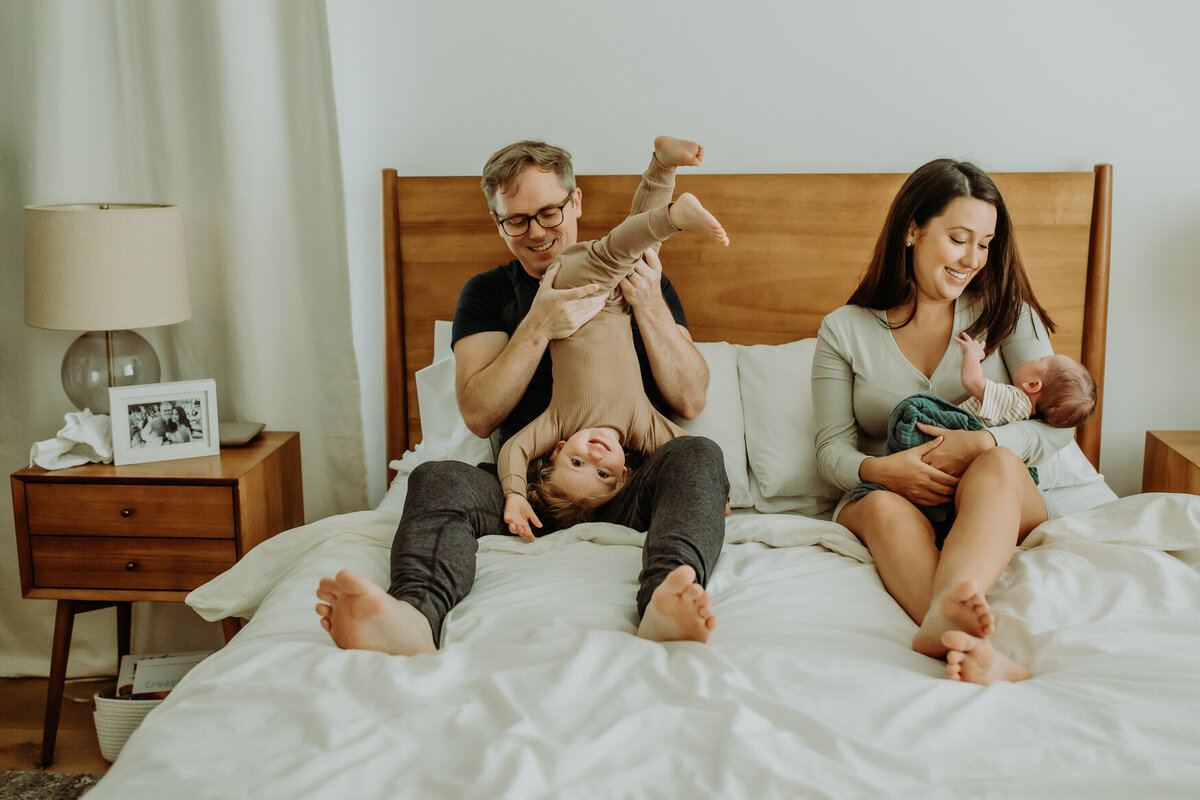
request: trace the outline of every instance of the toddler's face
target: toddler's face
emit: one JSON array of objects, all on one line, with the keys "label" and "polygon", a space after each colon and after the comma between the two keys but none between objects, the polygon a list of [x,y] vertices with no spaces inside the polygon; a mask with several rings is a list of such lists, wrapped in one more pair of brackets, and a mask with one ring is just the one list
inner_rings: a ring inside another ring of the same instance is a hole
[{"label": "toddler's face", "polygon": [[623,484],[626,473],[625,454],[616,431],[611,428],[588,428],[577,432],[565,441],[560,441],[551,457],[554,468],[552,481],[565,492],[580,500],[599,497],[606,499]]}]

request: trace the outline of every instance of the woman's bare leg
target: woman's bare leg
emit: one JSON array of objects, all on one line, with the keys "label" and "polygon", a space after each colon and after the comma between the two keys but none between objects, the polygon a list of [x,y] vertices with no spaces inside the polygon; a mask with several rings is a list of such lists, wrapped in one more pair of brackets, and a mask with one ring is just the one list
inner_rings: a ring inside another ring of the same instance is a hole
[{"label": "woman's bare leg", "polygon": [[931,587],[940,556],[935,544],[935,534],[931,524],[918,508],[900,495],[887,491],[877,490],[847,505],[838,516],[837,522],[849,528],[869,549],[886,589],[913,620],[919,624],[925,618],[931,602]]},{"label": "woman's bare leg", "polygon": [[996,447],[979,456],[963,476],[957,491],[958,515],[940,553],[936,550],[932,526],[916,506],[897,494],[878,490],[846,506],[837,519],[863,541],[871,552],[886,589],[920,627],[912,642],[915,651],[947,660],[949,678],[981,683],[997,680],[1020,680],[1029,676],[1024,667],[995,650],[987,638],[995,629],[986,594],[1009,563],[1014,546],[1047,517],[1046,507],[1024,464],[1009,450]]},{"label": "woman's bare leg", "polygon": [[984,592],[988,591],[1005,569],[1012,555],[1013,548],[1032,530],[1047,519],[1047,508],[1025,465],[1009,449],[997,447],[981,454],[962,476],[956,496],[956,519],[943,546],[942,557],[933,587],[934,595],[965,579],[973,579]]},{"label": "woman's bare leg", "polygon": [[[994,619],[986,602],[986,595],[1009,563],[1014,547],[1035,527],[1048,517],[1045,503],[1022,462],[1007,448],[994,448],[979,456],[963,475],[956,494],[957,517],[947,537],[932,581],[930,609],[913,640],[914,651],[941,658],[954,648],[947,644],[945,634],[959,630],[975,640],[985,639],[995,631]],[[987,654],[996,667],[986,670],[995,674],[1009,674],[1024,669],[997,652]],[[979,655],[992,648],[978,647]],[[956,643],[964,640],[950,637]]]}]

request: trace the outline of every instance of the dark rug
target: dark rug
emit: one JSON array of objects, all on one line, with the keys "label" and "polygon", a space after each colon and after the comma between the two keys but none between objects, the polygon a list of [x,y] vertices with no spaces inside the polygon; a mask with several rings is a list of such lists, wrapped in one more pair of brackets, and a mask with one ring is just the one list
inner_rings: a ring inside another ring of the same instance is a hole
[{"label": "dark rug", "polygon": [[56,773],[37,771],[26,771],[6,770],[0,773],[0,800],[74,800],[80,797],[97,783],[101,776],[97,775]]}]

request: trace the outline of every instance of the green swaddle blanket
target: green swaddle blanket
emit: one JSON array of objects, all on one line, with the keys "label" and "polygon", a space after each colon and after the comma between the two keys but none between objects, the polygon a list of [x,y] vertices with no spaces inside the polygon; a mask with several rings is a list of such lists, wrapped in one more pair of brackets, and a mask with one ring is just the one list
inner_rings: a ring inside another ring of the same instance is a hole
[{"label": "green swaddle blanket", "polygon": [[[934,438],[918,429],[916,423],[923,423],[947,429],[973,431],[982,430],[986,427],[978,418],[950,402],[931,394],[915,394],[897,404],[889,419],[884,456],[920,445]],[[951,500],[935,506],[917,506],[933,524],[939,548],[955,518],[955,503]],[[879,484],[864,482],[857,485],[851,492],[852,499],[859,500],[873,490],[886,489]],[[1038,483],[1037,468],[1029,468],[1034,481]]]}]

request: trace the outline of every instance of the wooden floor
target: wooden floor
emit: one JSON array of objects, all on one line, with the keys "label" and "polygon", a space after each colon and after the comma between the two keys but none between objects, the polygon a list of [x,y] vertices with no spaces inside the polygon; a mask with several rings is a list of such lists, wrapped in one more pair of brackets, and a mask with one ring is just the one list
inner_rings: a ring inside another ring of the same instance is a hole
[{"label": "wooden floor", "polygon": [[[46,696],[46,679],[30,678],[0,679],[0,754],[0,770],[34,770],[40,761]],[[66,684],[53,763],[48,772],[83,774],[105,774],[111,765],[101,756],[92,715],[91,698],[95,693],[114,686],[115,678],[71,681]]]}]

